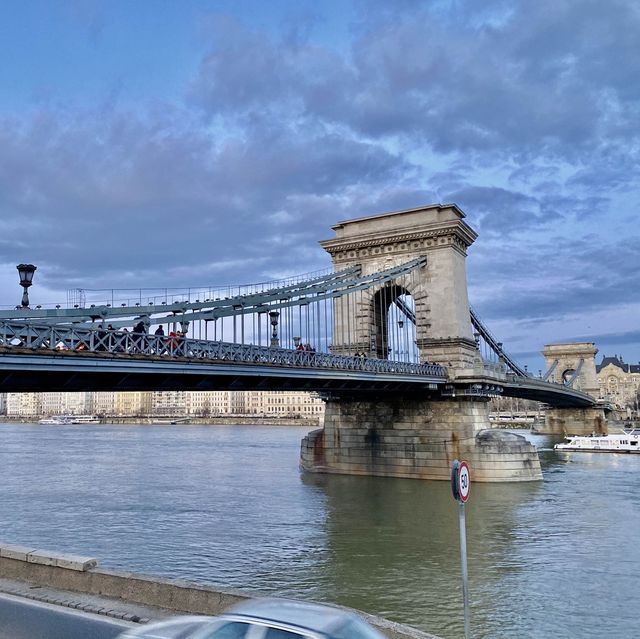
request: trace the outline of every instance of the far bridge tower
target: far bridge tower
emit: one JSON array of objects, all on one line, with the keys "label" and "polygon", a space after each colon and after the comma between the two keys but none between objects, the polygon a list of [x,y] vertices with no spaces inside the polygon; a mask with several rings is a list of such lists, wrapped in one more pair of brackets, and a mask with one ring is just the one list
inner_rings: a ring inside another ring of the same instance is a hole
[{"label": "far bridge tower", "polygon": [[[573,343],[561,343],[545,345],[543,353],[547,369],[548,381],[566,385],[585,392],[598,399],[600,393],[597,379],[595,358],[598,351],[593,342],[575,342]],[[552,434],[575,435],[604,434],[608,433],[607,420],[603,405],[590,408],[576,409],[578,408],[548,409],[545,413],[545,422],[539,431]]]}]

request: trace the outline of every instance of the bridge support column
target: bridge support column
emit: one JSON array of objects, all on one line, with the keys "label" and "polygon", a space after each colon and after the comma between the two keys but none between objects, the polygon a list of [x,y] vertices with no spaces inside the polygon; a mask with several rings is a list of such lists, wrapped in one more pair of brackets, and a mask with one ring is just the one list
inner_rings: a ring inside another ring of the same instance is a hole
[{"label": "bridge support column", "polygon": [[545,417],[544,424],[537,428],[537,432],[546,434],[571,435],[576,435],[607,434],[608,430],[607,419],[603,408],[560,408],[548,409],[545,413]]},{"label": "bridge support column", "polygon": [[489,411],[487,402],[466,400],[434,401],[403,399],[368,401],[341,398],[327,400],[324,428],[312,432],[303,439],[301,449],[301,467],[310,472],[386,476],[422,479],[450,480],[451,462],[457,458],[469,461],[473,480],[485,482],[526,481],[543,479],[536,448],[521,436],[490,429],[488,415]]}]

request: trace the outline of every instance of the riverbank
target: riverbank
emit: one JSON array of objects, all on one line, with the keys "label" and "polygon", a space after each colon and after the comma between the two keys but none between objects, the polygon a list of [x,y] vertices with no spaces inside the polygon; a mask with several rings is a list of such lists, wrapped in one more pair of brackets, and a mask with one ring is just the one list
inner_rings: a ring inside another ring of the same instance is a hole
[{"label": "riverbank", "polygon": [[[224,416],[190,417],[180,416],[170,417],[148,416],[109,416],[101,417],[98,424],[133,425],[222,425],[293,426],[314,428],[320,426],[320,419],[316,417],[279,417],[275,416],[263,417],[251,415],[243,416]],[[0,421],[10,423],[37,424],[41,416],[20,417],[0,415]]]},{"label": "riverbank", "polygon": [[[101,569],[96,558],[63,554],[0,542],[0,591],[27,598],[95,613],[136,623],[146,623],[178,614],[196,614],[217,615],[236,604],[251,598],[250,594],[239,591],[217,589],[201,584],[178,580],[165,579],[135,573]],[[359,611],[355,611],[391,639],[439,639],[414,628]]]}]

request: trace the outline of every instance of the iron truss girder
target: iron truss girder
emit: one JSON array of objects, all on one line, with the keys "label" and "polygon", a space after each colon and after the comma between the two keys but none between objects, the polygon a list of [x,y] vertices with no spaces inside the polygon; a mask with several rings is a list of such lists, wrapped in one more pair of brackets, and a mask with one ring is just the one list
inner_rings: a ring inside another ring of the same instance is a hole
[{"label": "iron truss girder", "polygon": [[475,329],[482,337],[485,341],[498,356],[503,359],[508,368],[514,372],[517,376],[524,377],[529,377],[528,372],[517,364],[518,363],[504,351],[501,345],[493,336],[480,320],[474,309],[470,308],[470,315],[472,324]]},{"label": "iron truss girder", "polygon": [[[482,323],[474,309],[470,307],[470,318],[473,326],[492,349],[505,363],[510,370],[517,375],[523,377],[529,377],[529,374],[512,358],[505,352],[501,345],[492,335],[483,323]],[[408,320],[415,325],[416,321],[415,311],[408,306],[401,298],[397,298],[395,303]],[[557,360],[551,370],[545,375],[544,379],[547,379],[555,367]]]},{"label": "iron truss girder", "polygon": [[192,360],[186,357],[176,358],[146,357],[92,353],[76,353],[16,352],[12,349],[0,349],[0,377],[3,381],[2,392],[37,391],[103,390],[107,386],[112,390],[222,390],[230,387],[247,388],[306,390],[366,388],[372,391],[390,389],[421,389],[444,383],[445,379],[438,375],[418,375],[408,370],[401,371],[324,367],[319,359],[314,366],[299,366],[275,362],[265,363],[230,361]]},{"label": "iron truss girder", "polygon": [[265,290],[261,292],[193,302],[183,301],[157,305],[143,305],[138,302],[135,306],[125,305],[119,307],[108,304],[83,307],[77,305],[72,308],[51,308],[45,309],[17,308],[13,310],[0,309],[0,318],[9,319],[39,319],[48,323],[61,321],[79,322],[105,320],[109,318],[130,318],[140,316],[148,316],[159,313],[182,313],[192,310],[232,307],[240,301],[256,303],[255,299],[267,299],[295,295],[313,286],[336,284],[359,275],[360,267],[355,266],[342,270],[288,285]]},{"label": "iron truss girder", "polygon": [[52,325],[73,322],[104,322],[108,320],[116,328],[131,325],[132,319],[147,318],[155,324],[170,321],[182,321],[211,320],[240,315],[260,313],[337,298],[380,285],[409,273],[425,265],[426,257],[420,257],[398,266],[363,276],[357,266],[321,277],[288,286],[271,289],[263,292],[198,302],[183,302],[164,305],[152,305],[118,308],[103,306],[91,308],[55,309],[24,309],[0,312],[0,318],[5,320],[22,321],[29,319]]},{"label": "iron truss girder", "polygon": [[559,359],[555,359],[550,367],[545,373],[542,378],[546,382],[551,376],[557,367],[559,363]]}]

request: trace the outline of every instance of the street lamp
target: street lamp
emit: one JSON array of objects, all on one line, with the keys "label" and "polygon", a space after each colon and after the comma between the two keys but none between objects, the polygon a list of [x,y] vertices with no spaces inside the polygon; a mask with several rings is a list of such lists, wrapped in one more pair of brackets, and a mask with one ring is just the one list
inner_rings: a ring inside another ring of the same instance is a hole
[{"label": "street lamp", "polygon": [[270,322],[272,327],[272,333],[270,343],[270,347],[279,347],[278,328],[278,321],[280,314],[278,311],[269,311]]},{"label": "street lamp", "polygon": [[16,267],[19,273],[20,283],[24,290],[21,304],[24,309],[29,307],[28,289],[32,284],[33,277],[37,267],[31,264],[20,264]]}]

